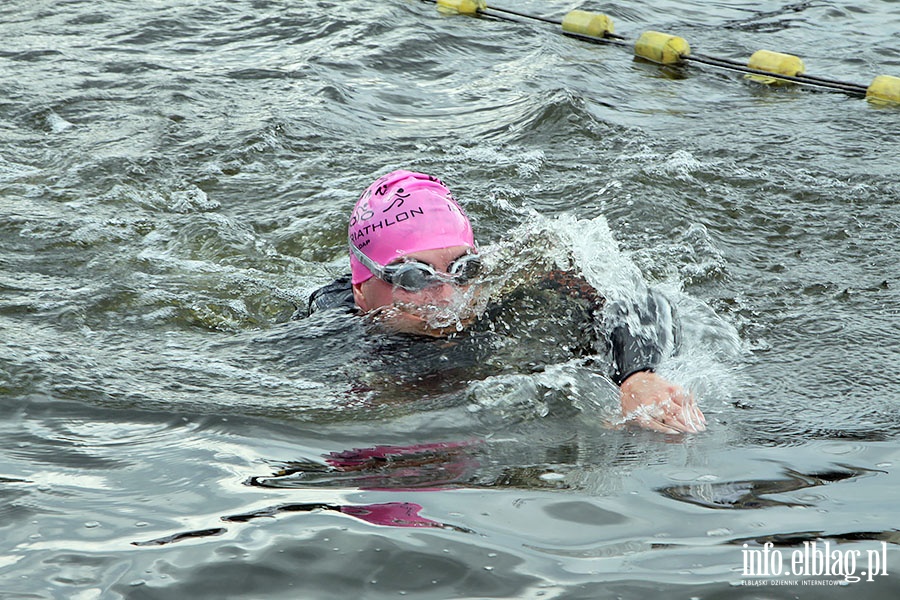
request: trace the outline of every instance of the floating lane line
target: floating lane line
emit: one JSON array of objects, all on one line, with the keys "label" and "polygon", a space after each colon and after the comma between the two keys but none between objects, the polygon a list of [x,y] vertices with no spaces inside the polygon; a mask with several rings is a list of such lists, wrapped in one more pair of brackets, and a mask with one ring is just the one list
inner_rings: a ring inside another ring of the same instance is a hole
[{"label": "floating lane line", "polygon": [[[761,49],[752,55],[747,64],[736,61],[691,52],[690,45],[684,38],[656,31],[645,31],[634,44],[634,56],[662,65],[676,65],[693,62],[742,73],[750,80],[767,85],[791,83],[842,92],[851,95],[864,97],[874,104],[900,106],[900,77],[878,75],[869,86],[805,74],[805,66],[798,56]],[[521,24],[523,18],[559,26],[563,35],[586,42],[626,47],[630,46],[625,37],[614,33],[612,18],[603,14],[580,10],[569,11],[562,20],[547,18],[509,9],[488,6],[486,0],[422,0],[436,5],[441,13],[487,17]]]}]

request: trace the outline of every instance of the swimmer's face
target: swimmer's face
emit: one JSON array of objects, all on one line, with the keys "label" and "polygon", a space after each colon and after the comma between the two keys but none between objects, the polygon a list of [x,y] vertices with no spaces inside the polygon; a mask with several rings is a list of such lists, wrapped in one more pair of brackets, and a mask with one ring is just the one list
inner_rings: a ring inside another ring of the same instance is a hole
[{"label": "swimmer's face", "polygon": [[[362,283],[353,286],[354,297],[357,305],[363,312],[372,314],[374,318],[396,331],[434,336],[438,337],[448,335],[470,324],[477,316],[474,309],[475,291],[471,285],[458,285],[440,282],[418,291],[410,291],[372,276]],[[441,274],[447,274],[452,262],[473,251],[467,246],[463,245],[434,250],[422,251],[408,254],[402,259],[413,260],[431,265],[434,270]]]}]

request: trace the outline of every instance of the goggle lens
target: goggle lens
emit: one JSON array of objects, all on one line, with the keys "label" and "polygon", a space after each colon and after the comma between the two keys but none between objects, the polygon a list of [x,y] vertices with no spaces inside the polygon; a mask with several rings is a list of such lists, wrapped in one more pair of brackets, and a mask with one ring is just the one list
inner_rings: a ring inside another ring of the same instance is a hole
[{"label": "goggle lens", "polygon": [[483,267],[481,259],[477,254],[466,254],[461,257],[449,265],[448,272],[457,280],[461,283],[465,283],[478,277],[482,273]]},{"label": "goggle lens", "polygon": [[393,285],[412,291],[418,291],[427,287],[431,284],[434,273],[423,265],[412,263],[406,263],[391,275],[389,282]]}]

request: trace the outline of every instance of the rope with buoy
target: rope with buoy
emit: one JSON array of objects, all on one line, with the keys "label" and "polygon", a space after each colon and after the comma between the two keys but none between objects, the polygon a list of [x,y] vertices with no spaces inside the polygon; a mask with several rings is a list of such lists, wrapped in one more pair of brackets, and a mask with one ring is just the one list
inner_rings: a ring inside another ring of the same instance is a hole
[{"label": "rope with buoy", "polygon": [[[805,67],[800,57],[762,49],[754,53],[746,64],[736,61],[691,52],[690,46],[684,38],[655,31],[646,31],[634,43],[634,56],[662,65],[675,65],[692,62],[743,73],[751,80],[769,85],[785,82],[842,92],[851,95],[865,97],[872,103],[900,105],[900,78],[886,75],[877,76],[869,86],[805,74]],[[624,37],[613,32],[613,21],[607,15],[580,10],[572,10],[560,20],[542,17],[508,9],[488,6],[486,0],[422,0],[437,5],[438,10],[445,13],[478,16],[519,23],[526,19],[547,23],[561,27],[563,35],[587,42],[627,47]]]}]

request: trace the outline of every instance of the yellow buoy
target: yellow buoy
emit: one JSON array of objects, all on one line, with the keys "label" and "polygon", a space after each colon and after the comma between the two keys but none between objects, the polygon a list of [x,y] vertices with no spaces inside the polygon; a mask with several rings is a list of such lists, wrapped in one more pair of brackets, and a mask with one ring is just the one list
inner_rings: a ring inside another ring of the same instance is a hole
[{"label": "yellow buoy", "polygon": [[[759,50],[752,55],[748,63],[748,67],[754,69],[778,75],[794,76],[801,75],[805,69],[803,62],[799,57],[791,55],[765,50]],[[756,74],[748,74],[746,77],[755,81],[769,85],[784,82],[776,78],[763,76]]]},{"label": "yellow buoy", "polygon": [[635,43],[635,55],[660,64],[673,64],[679,62],[681,58],[690,55],[690,47],[687,41],[683,38],[654,31],[645,31]]},{"label": "yellow buoy", "polygon": [[473,15],[477,14],[479,10],[485,10],[487,7],[486,0],[437,0],[436,4],[439,11],[451,14],[458,14]]},{"label": "yellow buoy", "polygon": [[900,104],[900,78],[886,75],[882,75],[876,77],[867,89],[866,98],[870,101],[876,103],[893,104],[895,103]]},{"label": "yellow buoy", "polygon": [[572,10],[563,17],[562,24],[562,29],[566,32],[601,38],[613,32],[613,24],[611,18],[604,14],[596,13],[580,10]]}]

